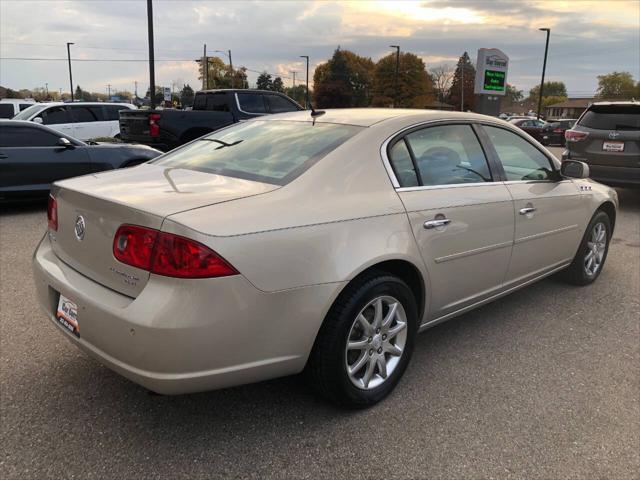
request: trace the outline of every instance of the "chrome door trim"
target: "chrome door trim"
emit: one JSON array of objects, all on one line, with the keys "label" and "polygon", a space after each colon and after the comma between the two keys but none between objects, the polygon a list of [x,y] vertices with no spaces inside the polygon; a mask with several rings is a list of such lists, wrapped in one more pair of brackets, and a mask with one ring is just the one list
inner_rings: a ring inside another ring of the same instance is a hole
[{"label": "chrome door trim", "polygon": [[410,187],[402,187],[396,188],[396,192],[406,192],[428,190],[448,188],[472,187],[492,185],[496,185],[500,182],[475,182],[473,183],[445,184],[446,185],[430,185]]},{"label": "chrome door trim", "polygon": [[502,248],[509,247],[513,246],[513,241],[510,241],[482,247],[441,257],[435,258],[435,263],[441,263],[453,260],[486,252]]},{"label": "chrome door trim", "polygon": [[534,240],[548,236],[573,230],[579,227],[577,224],[572,225],[553,230],[532,235],[525,237],[519,238],[514,241],[514,245],[527,242],[528,241]]},{"label": "chrome door trim", "polygon": [[485,304],[489,303],[493,301],[509,294],[530,284],[540,280],[557,272],[569,266],[572,260],[570,259],[559,263],[554,266],[550,267],[551,269],[540,275],[495,294],[488,297],[480,301],[450,313],[426,322],[419,327],[419,333],[429,328],[452,318],[458,316]]}]

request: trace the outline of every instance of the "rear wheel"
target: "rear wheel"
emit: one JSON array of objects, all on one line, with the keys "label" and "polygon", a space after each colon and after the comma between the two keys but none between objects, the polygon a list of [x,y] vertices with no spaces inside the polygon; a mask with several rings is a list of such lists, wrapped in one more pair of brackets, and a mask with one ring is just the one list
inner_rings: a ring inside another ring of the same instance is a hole
[{"label": "rear wheel", "polygon": [[312,386],[326,398],[339,404],[355,407],[365,407],[375,404],[391,392],[403,374],[412,353],[417,329],[417,311],[416,302],[411,290],[401,279],[383,272],[377,272],[355,281],[343,292],[330,311],[319,333],[310,358],[307,373]]},{"label": "rear wheel", "polygon": [[595,281],[602,271],[607,256],[611,235],[611,222],[609,217],[604,211],[598,211],[594,216],[586,230],[578,251],[572,263],[562,274],[564,279],[569,283],[582,286],[587,285]]}]

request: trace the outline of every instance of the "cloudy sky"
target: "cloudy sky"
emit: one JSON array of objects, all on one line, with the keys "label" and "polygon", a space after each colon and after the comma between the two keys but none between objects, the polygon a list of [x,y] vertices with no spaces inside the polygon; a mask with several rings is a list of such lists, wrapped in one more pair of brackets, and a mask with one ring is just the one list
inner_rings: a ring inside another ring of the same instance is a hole
[{"label": "cloudy sky", "polygon": [[[291,71],[298,71],[297,78],[303,79],[304,66],[298,55],[310,55],[312,67],[327,60],[337,46],[377,59],[389,53],[389,45],[397,45],[422,57],[429,68],[442,63],[453,63],[464,50],[468,51],[474,61],[478,47],[499,48],[510,56],[509,82],[526,91],[540,81],[545,36],[538,27],[552,28],[546,78],[565,81],[570,95],[581,96],[592,94],[597,85],[597,75],[618,70],[628,71],[640,79],[640,0],[610,0],[605,1],[507,0],[339,1],[172,1],[154,0],[154,16],[156,51],[156,84],[168,86],[173,82],[186,82],[198,87],[196,58],[202,55],[203,43],[207,44],[208,51],[231,49],[234,65],[282,76],[286,84],[291,85]],[[144,94],[148,85],[146,1],[93,0],[57,1],[0,0],[0,85],[16,89],[40,87],[68,91],[68,74],[66,60],[66,42],[73,42],[72,51],[74,83],[92,91],[106,92],[106,88],[133,90],[134,80],[139,82],[139,93]],[[257,73],[250,72],[250,81],[254,83]]]}]

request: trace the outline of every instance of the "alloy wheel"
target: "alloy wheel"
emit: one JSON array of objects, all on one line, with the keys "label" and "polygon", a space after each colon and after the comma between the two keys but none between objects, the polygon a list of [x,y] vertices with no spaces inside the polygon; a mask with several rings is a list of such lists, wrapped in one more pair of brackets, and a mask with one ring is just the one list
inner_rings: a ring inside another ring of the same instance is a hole
[{"label": "alloy wheel", "polygon": [[607,244],[607,233],[606,226],[601,222],[597,222],[594,226],[587,242],[587,252],[584,259],[584,268],[587,275],[591,277],[595,275],[599,270],[603,262]]},{"label": "alloy wheel", "polygon": [[399,300],[390,296],[381,296],[372,300],[359,312],[349,331],[345,354],[346,369],[350,380],[356,387],[366,390],[378,387],[389,378],[398,365],[403,354],[407,341],[407,322],[405,310]]}]

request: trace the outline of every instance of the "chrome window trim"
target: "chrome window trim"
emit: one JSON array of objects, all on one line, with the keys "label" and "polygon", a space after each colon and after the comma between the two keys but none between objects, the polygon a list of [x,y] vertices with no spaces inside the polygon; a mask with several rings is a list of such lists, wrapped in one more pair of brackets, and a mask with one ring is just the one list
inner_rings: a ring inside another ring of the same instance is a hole
[{"label": "chrome window trim", "polygon": [[478,187],[491,185],[493,186],[502,184],[498,181],[492,181],[490,182],[484,182],[462,183],[455,184],[433,185],[420,186],[408,187],[400,187],[396,188],[396,192],[406,192],[426,190],[434,190],[448,188],[474,187]]},{"label": "chrome window trim", "polygon": [[[246,111],[241,108],[238,96],[238,93],[234,93],[235,98],[238,110],[243,113],[250,115],[263,116],[268,114],[266,113],[250,112]],[[260,94],[255,94],[258,95],[262,95]],[[263,101],[264,103],[264,98]]]},{"label": "chrome window trim", "polygon": [[[492,122],[491,120],[481,121],[473,119],[440,119],[438,120],[429,120],[412,124],[399,130],[385,140],[380,148],[380,155],[382,158],[382,162],[386,170],[392,185],[399,192],[403,192],[436,188],[442,188],[463,187],[483,185],[493,185],[501,182],[494,180],[487,182],[465,183],[453,183],[449,185],[425,185],[414,187],[401,187],[387,154],[387,149],[391,141],[401,136],[406,131],[424,126],[447,125],[467,125],[472,126],[472,124],[505,126],[497,122]],[[481,149],[483,146],[479,138],[478,140]],[[485,160],[489,163],[488,159],[485,152]]]}]

